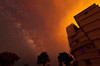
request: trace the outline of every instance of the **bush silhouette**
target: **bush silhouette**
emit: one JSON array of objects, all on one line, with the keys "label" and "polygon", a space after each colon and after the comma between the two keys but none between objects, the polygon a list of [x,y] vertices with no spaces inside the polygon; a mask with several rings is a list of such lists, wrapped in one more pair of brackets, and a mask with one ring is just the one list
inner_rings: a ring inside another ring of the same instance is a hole
[{"label": "bush silhouette", "polygon": [[15,53],[9,52],[3,52],[1,53],[0,54],[0,65],[3,66],[8,66],[13,65],[17,60],[18,62],[19,58]]}]

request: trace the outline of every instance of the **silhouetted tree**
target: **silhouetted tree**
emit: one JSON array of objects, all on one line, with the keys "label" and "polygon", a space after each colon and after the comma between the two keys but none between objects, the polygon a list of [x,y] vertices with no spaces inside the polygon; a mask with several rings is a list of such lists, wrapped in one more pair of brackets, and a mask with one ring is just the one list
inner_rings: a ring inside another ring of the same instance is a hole
[{"label": "silhouetted tree", "polygon": [[26,66],[30,66],[27,64],[23,65]]},{"label": "silhouetted tree", "polygon": [[43,64],[43,66],[46,66],[44,65],[48,62],[50,62],[50,60],[48,54],[46,52],[42,52],[38,57],[37,60],[37,64]]},{"label": "silhouetted tree", "polygon": [[61,55],[61,52],[58,57],[59,66],[62,66],[63,58]]},{"label": "silhouetted tree", "polygon": [[9,52],[3,52],[1,53],[0,54],[0,65],[3,66],[8,66],[13,65],[17,60],[18,62],[19,58],[15,53]]},{"label": "silhouetted tree", "polygon": [[70,63],[73,59],[70,55],[64,52],[63,53],[59,53],[58,59],[59,63],[59,66],[63,66],[62,65],[63,62],[66,66],[70,65]]}]

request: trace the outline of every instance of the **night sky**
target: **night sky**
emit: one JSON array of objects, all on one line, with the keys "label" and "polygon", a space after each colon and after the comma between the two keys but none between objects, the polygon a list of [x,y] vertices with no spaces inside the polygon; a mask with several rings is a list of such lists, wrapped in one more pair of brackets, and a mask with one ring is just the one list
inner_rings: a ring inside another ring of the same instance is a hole
[{"label": "night sky", "polygon": [[74,16],[94,3],[100,4],[100,1],[98,0],[0,0],[0,52],[7,51],[9,51],[14,52],[20,56],[20,60],[14,65],[19,66],[23,66],[24,64],[28,64],[31,66],[37,66],[36,64],[37,54],[38,56],[41,52],[46,51],[49,55],[51,60],[50,64],[53,66],[58,66],[57,59],[58,53],[63,52],[69,52],[70,50],[68,44],[66,29],[66,28],[69,24],[73,23],[76,25],[77,25],[73,17]]}]

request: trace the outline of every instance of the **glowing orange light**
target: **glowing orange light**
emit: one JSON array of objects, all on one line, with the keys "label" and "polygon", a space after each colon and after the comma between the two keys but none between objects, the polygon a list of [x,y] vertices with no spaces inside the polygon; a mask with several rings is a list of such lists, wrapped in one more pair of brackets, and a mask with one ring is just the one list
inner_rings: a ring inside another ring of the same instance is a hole
[{"label": "glowing orange light", "polygon": [[69,15],[66,16],[62,21],[66,23],[66,26],[71,25],[69,24],[73,23],[77,26],[78,26],[74,18],[72,17],[76,15],[90,6],[95,3],[100,6],[100,0],[82,0],[78,3],[80,4],[74,5],[72,6],[75,6],[72,11],[70,11]]},{"label": "glowing orange light", "polygon": [[[74,23],[78,28],[78,26],[74,18],[75,14],[76,15],[90,6],[95,3],[100,6],[100,0],[82,0],[76,4],[72,4],[73,8],[72,9],[68,11],[66,9],[66,13],[64,19],[63,17],[60,23],[59,33],[58,31],[56,34],[58,37],[56,37],[58,41],[61,40],[61,41],[66,41],[67,42],[67,38],[64,36],[68,36],[66,34],[66,27],[70,25],[72,23]],[[61,6],[57,4],[62,2],[60,1],[56,0],[58,1],[54,0],[57,2],[56,5],[56,6],[65,8],[68,7],[63,5]],[[66,39],[66,40],[65,40],[65,39]]]}]

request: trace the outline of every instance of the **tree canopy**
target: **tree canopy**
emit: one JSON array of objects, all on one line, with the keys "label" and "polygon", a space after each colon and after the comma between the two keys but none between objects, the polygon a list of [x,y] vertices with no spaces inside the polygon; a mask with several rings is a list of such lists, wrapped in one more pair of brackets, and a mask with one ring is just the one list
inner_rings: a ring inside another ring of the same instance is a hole
[{"label": "tree canopy", "polygon": [[37,60],[37,64],[43,64],[43,66],[46,66],[44,65],[48,62],[50,62],[50,60],[48,54],[46,52],[42,52],[38,57]]},{"label": "tree canopy", "polygon": [[0,53],[0,65],[4,66],[13,65],[17,60],[18,62],[19,58],[15,53],[9,52],[4,52]]},{"label": "tree canopy", "polygon": [[58,59],[59,63],[59,66],[62,66],[62,62],[63,63],[67,66],[68,66],[73,59],[70,55],[64,52],[63,53],[59,53]]}]

